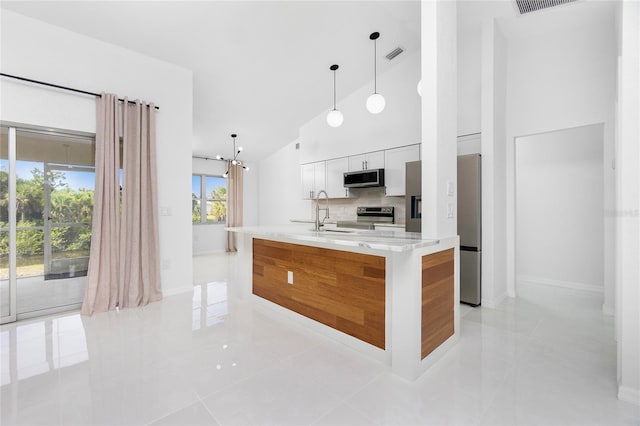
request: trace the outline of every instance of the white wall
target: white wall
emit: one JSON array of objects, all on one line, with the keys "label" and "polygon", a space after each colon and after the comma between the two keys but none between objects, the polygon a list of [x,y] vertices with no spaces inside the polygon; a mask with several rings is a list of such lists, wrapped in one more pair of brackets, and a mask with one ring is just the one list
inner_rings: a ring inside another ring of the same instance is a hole
[{"label": "white wall", "polygon": [[297,141],[293,141],[260,162],[259,167],[258,196],[259,211],[258,224],[263,225],[277,225],[288,224],[290,219],[311,219],[310,202],[302,200],[302,188],[300,166],[300,151],[296,149]]},{"label": "white wall", "polygon": [[458,88],[457,97],[458,101],[457,130],[457,136],[473,134],[481,131],[481,86],[480,82],[481,70],[481,63],[482,41],[481,32],[479,27],[473,26],[466,27],[462,26],[458,26],[457,58],[458,64],[457,84]]},{"label": "white wall", "polygon": [[[579,14],[592,14],[596,10],[598,18],[592,25],[572,25],[573,20],[569,17],[565,25],[553,27],[532,37],[514,34],[509,39],[508,47],[507,80],[507,144],[506,149],[507,177],[507,278],[510,293],[515,294],[515,234],[514,141],[516,137],[529,135],[599,123],[604,123],[604,147],[603,156],[604,204],[600,209],[613,208],[614,195],[612,162],[614,145],[614,111],[616,80],[616,40],[613,9],[600,4],[580,6],[571,11],[574,17]],[[613,227],[610,221],[605,225],[604,273],[605,291],[603,310],[613,312],[613,264],[614,260]]]},{"label": "white wall", "polygon": [[524,137],[516,139],[516,274],[518,283],[526,281],[567,287],[603,293],[604,267],[604,211],[602,207],[604,198],[603,175],[603,125],[594,125]]},{"label": "white wall", "polygon": [[327,126],[326,115],[332,106],[301,126],[299,139],[300,145],[300,163],[306,163],[418,143],[421,141],[420,117],[421,101],[416,89],[417,84],[420,79],[420,52],[402,54],[394,60],[399,62],[386,72],[378,75],[378,92],[385,96],[386,108],[380,114],[371,114],[366,110],[365,103],[368,96],[372,93],[373,80],[351,94],[341,94],[338,87],[337,109],[344,113],[344,122],[338,129]]},{"label": "white wall", "polygon": [[[3,9],[1,19],[1,63],[3,72],[96,92],[111,92],[134,99],[138,98],[155,103],[160,107],[157,116],[158,206],[171,214],[159,217],[159,227],[162,287],[164,295],[192,288],[190,188],[192,120],[192,73],[188,70],[112,45],[59,28]],[[6,121],[95,133],[95,98],[1,78],[0,82],[1,96],[0,119]]]}]

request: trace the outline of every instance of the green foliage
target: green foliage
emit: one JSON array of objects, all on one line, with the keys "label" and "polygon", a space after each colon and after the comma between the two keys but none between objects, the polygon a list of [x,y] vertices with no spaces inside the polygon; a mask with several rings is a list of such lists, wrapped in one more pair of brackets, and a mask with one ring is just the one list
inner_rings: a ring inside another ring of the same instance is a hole
[{"label": "green foliage", "polygon": [[[55,171],[50,173],[47,180],[41,170],[33,168],[30,179],[16,178],[16,197],[17,219],[16,252],[18,256],[42,256],[44,251],[44,194],[45,184],[50,186],[51,247],[53,253],[77,251],[88,251],[90,247],[94,191],[85,189],[73,190],[68,186],[64,172]],[[0,228],[8,228],[8,172],[0,169]],[[8,232],[0,232],[0,256],[7,256],[9,247]],[[30,227],[40,227],[40,229],[24,230]],[[68,226],[58,224],[75,224]]]},{"label": "green foliage", "polygon": [[201,208],[199,203],[197,203],[194,199],[192,206],[192,223],[200,223],[201,219]]},{"label": "green foliage", "polygon": [[227,199],[227,188],[220,186],[213,189],[210,194],[208,198],[216,201],[208,201],[206,206],[210,208],[209,209],[207,217],[207,222],[215,221],[222,222],[226,220],[226,201],[219,201]]}]

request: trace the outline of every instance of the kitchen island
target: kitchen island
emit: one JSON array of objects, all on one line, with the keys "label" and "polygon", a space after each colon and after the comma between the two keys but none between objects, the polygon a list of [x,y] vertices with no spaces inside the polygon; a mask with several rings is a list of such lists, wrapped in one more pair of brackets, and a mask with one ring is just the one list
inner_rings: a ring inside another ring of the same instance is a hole
[{"label": "kitchen island", "polygon": [[394,373],[409,380],[415,380],[446,352],[459,338],[459,278],[454,267],[459,261],[459,245],[457,237],[435,240],[425,239],[419,234],[400,231],[352,231],[340,229],[313,231],[308,223],[288,226],[227,228],[237,234],[238,253],[234,276],[230,277],[230,291],[242,299],[247,299],[341,342],[389,365]]}]

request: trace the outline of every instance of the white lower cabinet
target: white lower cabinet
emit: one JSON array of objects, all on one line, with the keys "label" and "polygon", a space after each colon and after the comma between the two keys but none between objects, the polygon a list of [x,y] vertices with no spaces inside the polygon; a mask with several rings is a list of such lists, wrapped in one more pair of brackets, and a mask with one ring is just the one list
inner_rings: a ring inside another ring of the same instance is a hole
[{"label": "white lower cabinet", "polygon": [[420,144],[386,150],[385,155],[385,195],[390,196],[405,196],[405,183],[406,179],[405,172],[405,165],[407,162],[420,160]]},{"label": "white lower cabinet", "polygon": [[348,188],[344,188],[343,179],[343,173],[348,171],[349,164],[348,157],[343,157],[326,161],[326,190],[329,198],[349,198],[349,192]]}]

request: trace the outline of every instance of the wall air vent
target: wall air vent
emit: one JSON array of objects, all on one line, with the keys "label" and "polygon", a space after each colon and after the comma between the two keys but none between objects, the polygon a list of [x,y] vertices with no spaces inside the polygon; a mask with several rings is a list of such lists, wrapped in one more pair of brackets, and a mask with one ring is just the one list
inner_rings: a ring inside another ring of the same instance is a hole
[{"label": "wall air vent", "polygon": [[388,60],[392,60],[393,59],[399,55],[404,51],[401,47],[397,47],[386,55],[385,56]]},{"label": "wall air vent", "polygon": [[540,10],[576,1],[577,0],[515,0],[520,13],[523,14]]}]

